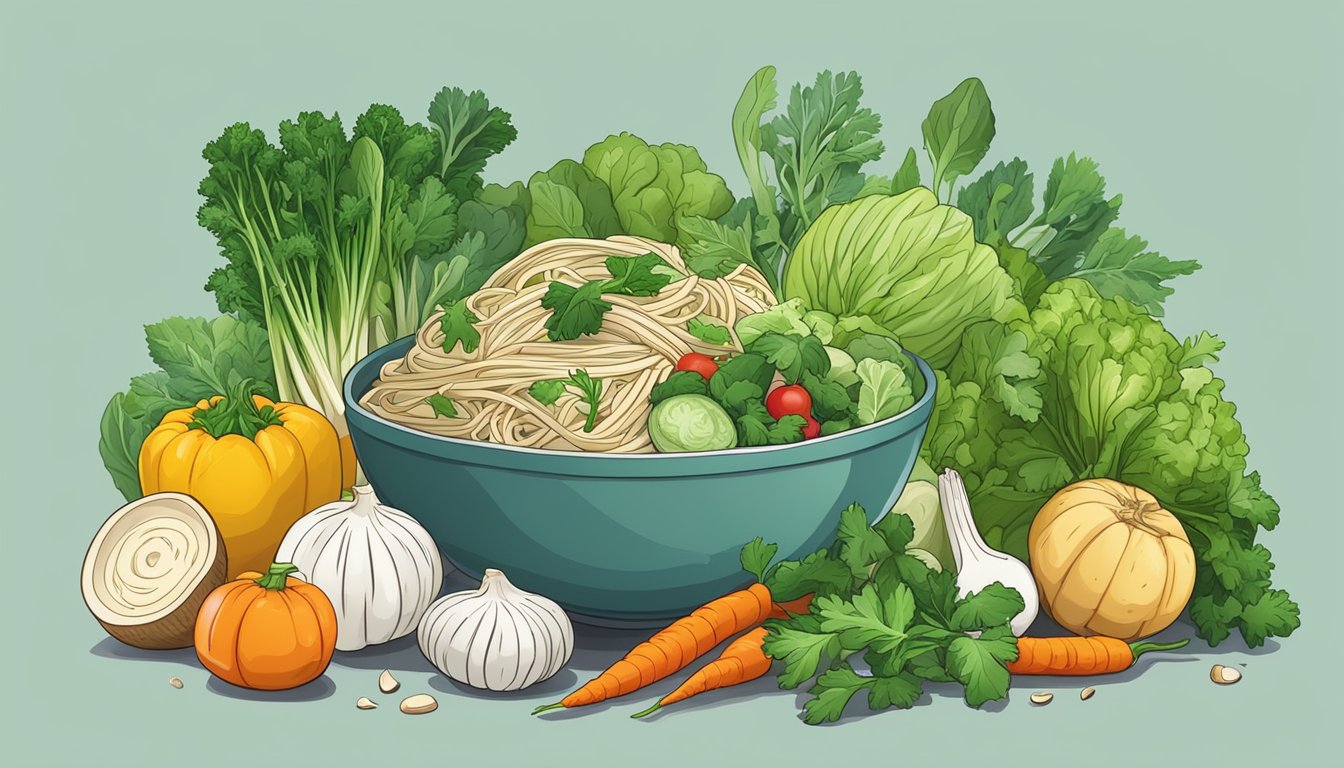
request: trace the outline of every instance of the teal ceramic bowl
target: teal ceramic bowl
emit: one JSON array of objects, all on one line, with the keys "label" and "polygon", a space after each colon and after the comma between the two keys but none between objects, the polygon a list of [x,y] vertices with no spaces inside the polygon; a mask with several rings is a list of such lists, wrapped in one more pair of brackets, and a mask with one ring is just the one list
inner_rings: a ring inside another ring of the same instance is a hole
[{"label": "teal ceramic bowl", "polygon": [[840,508],[859,501],[874,522],[896,501],[913,467],[931,413],[936,383],[925,361],[915,358],[926,382],[924,395],[911,409],[889,419],[843,433],[795,444],[704,453],[616,455],[529,449],[436,436],[412,430],[377,416],[357,404],[384,364],[403,356],[415,340],[407,337],[372,353],[353,368],[343,385],[349,428],[362,469],[381,500],[417,518],[431,533],[450,562],[474,578],[489,568],[501,569],[518,587],[555,599],[578,622],[603,625],[661,625],[751,581],[738,562],[741,546],[757,536],[778,544],[778,558],[793,559],[811,552],[833,540]]}]

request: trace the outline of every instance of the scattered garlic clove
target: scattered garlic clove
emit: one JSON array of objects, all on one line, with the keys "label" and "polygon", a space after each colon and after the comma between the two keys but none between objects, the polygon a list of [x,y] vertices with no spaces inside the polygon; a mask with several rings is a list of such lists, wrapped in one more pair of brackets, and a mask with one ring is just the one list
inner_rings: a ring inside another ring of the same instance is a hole
[{"label": "scattered garlic clove", "polygon": [[1083,689],[1080,693],[1080,699],[1085,701],[1091,698],[1095,693],[1095,688],[1090,686]]},{"label": "scattered garlic clove", "polygon": [[369,710],[377,708],[378,705],[367,697],[359,697],[356,702],[356,707],[361,710]]},{"label": "scattered garlic clove", "polygon": [[400,707],[401,712],[412,715],[428,713],[437,709],[437,701],[431,696],[427,694],[416,694],[405,699],[401,702]]},{"label": "scattered garlic clove", "polygon": [[171,686],[177,689],[181,689],[185,686],[183,682],[178,676],[171,676],[168,681]]},{"label": "scattered garlic clove", "polygon": [[1229,685],[1234,684],[1240,681],[1242,677],[1242,673],[1237,669],[1218,664],[1214,664],[1210,671],[1210,678],[1214,683],[1222,685]]},{"label": "scattered garlic clove", "polygon": [[1053,698],[1053,694],[1048,692],[1037,692],[1030,695],[1030,700],[1033,704],[1040,705],[1045,705],[1050,703]]},{"label": "scattered garlic clove", "polygon": [[400,688],[400,684],[391,673],[390,671],[385,669],[380,675],[378,685],[381,692],[385,694],[389,694],[395,692]]}]

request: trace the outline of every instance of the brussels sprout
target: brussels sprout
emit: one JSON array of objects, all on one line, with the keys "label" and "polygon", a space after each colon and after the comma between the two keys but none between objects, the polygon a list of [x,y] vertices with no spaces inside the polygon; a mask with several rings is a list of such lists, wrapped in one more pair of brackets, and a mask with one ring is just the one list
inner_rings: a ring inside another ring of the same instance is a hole
[{"label": "brussels sprout", "polygon": [[737,434],[733,423],[727,412],[713,400],[703,395],[685,394],[668,398],[653,408],[649,418],[649,432],[655,447],[660,452],[708,451],[729,449],[736,446]]}]

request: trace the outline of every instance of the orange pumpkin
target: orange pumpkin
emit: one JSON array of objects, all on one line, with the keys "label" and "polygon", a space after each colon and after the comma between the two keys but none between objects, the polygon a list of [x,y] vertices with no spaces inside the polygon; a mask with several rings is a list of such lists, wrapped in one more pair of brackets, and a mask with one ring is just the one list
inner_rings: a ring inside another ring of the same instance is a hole
[{"label": "orange pumpkin", "polygon": [[321,676],[332,659],[337,635],[337,618],[331,602],[318,587],[287,575],[297,570],[293,564],[272,564],[266,574],[247,572],[211,592],[202,605],[195,623],[194,642],[198,657],[205,668],[218,677],[237,686],[261,690],[281,690],[301,686]]}]

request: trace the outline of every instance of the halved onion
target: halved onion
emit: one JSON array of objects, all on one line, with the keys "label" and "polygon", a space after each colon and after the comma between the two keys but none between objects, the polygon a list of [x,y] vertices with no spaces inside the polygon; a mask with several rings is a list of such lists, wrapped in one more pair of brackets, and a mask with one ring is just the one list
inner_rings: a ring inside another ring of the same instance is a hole
[{"label": "halved onion", "polygon": [[103,524],[91,544],[83,564],[81,587],[86,605],[108,633],[125,644],[146,649],[166,649],[192,647],[196,614],[208,594],[227,580],[227,561],[224,543],[216,525],[202,505],[190,496],[178,493],[156,493],[131,502],[120,508]]}]

